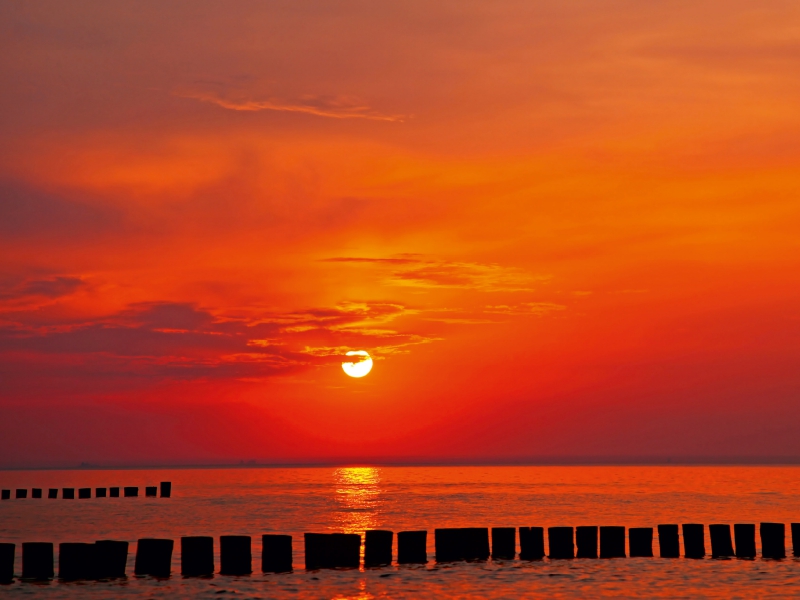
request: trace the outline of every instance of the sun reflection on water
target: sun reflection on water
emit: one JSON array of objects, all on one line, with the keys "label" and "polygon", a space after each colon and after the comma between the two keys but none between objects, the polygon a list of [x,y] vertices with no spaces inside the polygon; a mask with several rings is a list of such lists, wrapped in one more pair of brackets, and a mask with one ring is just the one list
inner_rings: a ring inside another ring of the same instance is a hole
[{"label": "sun reflection on water", "polygon": [[379,468],[371,467],[346,467],[336,469],[333,474],[335,485],[335,496],[339,509],[336,515],[336,530],[346,533],[357,533],[362,534],[367,529],[377,528],[379,524],[379,514],[382,508],[383,502],[381,495],[381,472]]},{"label": "sun reflection on water", "polygon": [[367,591],[366,587],[367,583],[365,579],[361,579],[359,582],[359,592],[355,595],[340,595],[334,596],[333,600],[370,600],[376,597],[373,594]]}]

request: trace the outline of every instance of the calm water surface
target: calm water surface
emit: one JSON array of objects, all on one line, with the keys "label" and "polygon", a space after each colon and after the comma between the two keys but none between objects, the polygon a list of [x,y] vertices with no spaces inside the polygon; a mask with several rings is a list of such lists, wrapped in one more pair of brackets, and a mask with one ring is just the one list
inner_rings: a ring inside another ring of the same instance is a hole
[{"label": "calm water surface", "polygon": [[[549,561],[490,561],[483,563],[391,567],[380,569],[306,572],[303,568],[302,532],[362,532],[368,528],[429,530],[429,556],[433,556],[433,528],[456,526],[516,526],[595,525],[654,526],[660,523],[725,523],[773,521],[787,523],[800,520],[800,468],[790,467],[350,467],[339,468],[23,471],[0,472],[0,488],[141,486],[155,485],[164,480],[173,481],[173,498],[113,498],[81,500],[9,500],[0,502],[0,542],[44,541],[58,542],[122,539],[132,542],[128,572],[132,573],[136,538],[168,537],[176,540],[172,578],[163,580],[130,576],[123,581],[91,583],[16,583],[0,587],[2,596],[73,597],[216,597],[393,598],[646,597],[719,598],[800,597],[800,561],[791,557],[784,560],[636,559]],[[206,579],[182,579],[177,541],[182,536],[240,534],[253,536],[254,575],[245,577],[216,576]],[[294,536],[295,573],[268,576],[260,573],[260,534],[285,532]],[[21,567],[17,548],[17,574]]]}]

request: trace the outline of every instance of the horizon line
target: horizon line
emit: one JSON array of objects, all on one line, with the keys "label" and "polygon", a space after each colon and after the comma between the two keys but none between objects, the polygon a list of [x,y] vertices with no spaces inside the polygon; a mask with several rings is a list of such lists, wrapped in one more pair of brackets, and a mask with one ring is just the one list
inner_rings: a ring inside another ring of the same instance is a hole
[{"label": "horizon line", "polygon": [[193,461],[185,462],[99,463],[83,462],[79,464],[64,464],[0,465],[0,471],[77,470],[146,470],[244,468],[312,468],[357,467],[493,467],[614,466],[622,467],[635,466],[800,466],[800,457],[775,456],[771,457],[703,457],[699,456],[634,458],[630,457],[607,457],[597,458],[576,456],[572,457],[546,458],[542,457],[513,459],[453,459],[449,460],[435,459],[387,459],[341,458],[313,461],[278,461],[267,459],[242,459],[237,462],[231,461],[209,462]]}]

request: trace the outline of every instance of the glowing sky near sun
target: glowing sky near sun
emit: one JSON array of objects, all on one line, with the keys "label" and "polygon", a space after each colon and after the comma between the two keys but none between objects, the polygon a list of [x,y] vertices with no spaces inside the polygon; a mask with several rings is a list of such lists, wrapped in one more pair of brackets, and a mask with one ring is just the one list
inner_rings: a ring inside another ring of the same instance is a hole
[{"label": "glowing sky near sun", "polygon": [[[800,78],[800,4],[794,1],[634,2],[191,2],[4,2],[0,13],[0,465],[258,460],[597,458],[797,456],[800,451]],[[368,377],[349,379],[340,366],[349,350],[367,350],[376,363]]]}]

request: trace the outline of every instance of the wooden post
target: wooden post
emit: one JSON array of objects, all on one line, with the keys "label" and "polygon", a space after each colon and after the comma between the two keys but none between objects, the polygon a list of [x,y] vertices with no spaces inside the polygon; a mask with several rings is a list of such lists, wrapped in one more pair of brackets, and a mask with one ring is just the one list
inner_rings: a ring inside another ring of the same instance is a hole
[{"label": "wooden post", "polygon": [[191,536],[181,538],[181,573],[185,576],[209,576],[214,574],[214,542],[213,537],[207,536]]},{"label": "wooden post", "polygon": [[711,543],[711,552],[712,558],[723,557],[731,557],[735,555],[732,542],[730,525],[726,524],[710,524],[709,531]]},{"label": "wooden post", "polygon": [[703,558],[705,555],[704,524],[683,524],[682,527],[684,542],[684,556],[687,558]]},{"label": "wooden post", "polygon": [[58,497],[58,489],[56,488],[49,488],[48,491],[48,499],[57,499]]},{"label": "wooden post", "polygon": [[338,533],[330,534],[304,533],[305,555],[305,566],[307,570],[326,568],[358,568],[360,563],[361,536],[357,534],[348,534]]},{"label": "wooden post", "polygon": [[762,558],[780,559],[785,558],[785,525],[782,523],[760,523],[760,533],[762,549]]},{"label": "wooden post", "polygon": [[365,530],[364,553],[364,565],[370,567],[391,565],[392,560],[393,536],[393,531],[381,530]]},{"label": "wooden post", "polygon": [[679,535],[679,529],[677,524],[663,524],[657,526],[660,551],[661,558],[676,558],[680,557]]},{"label": "wooden post", "polygon": [[103,540],[95,541],[97,561],[97,575],[98,579],[107,579],[125,577],[128,549],[129,545],[127,541]]},{"label": "wooden post", "polygon": [[40,542],[28,542],[22,544],[22,578],[28,580],[45,580],[54,578],[54,549],[52,543]]},{"label": "wooden post", "polygon": [[579,526],[575,528],[576,558],[598,558],[598,526]]},{"label": "wooden post", "polygon": [[138,487],[132,486],[127,486],[129,487],[124,487],[124,497],[138,497]]},{"label": "wooden post", "polygon": [[118,487],[110,487],[109,490],[109,497],[120,497],[120,488]]},{"label": "wooden post", "polygon": [[549,557],[552,559],[569,559],[574,558],[573,527],[548,527],[549,551]]},{"label": "wooden post", "polygon": [[466,528],[462,528],[462,537],[464,545],[464,560],[488,560],[490,556],[489,532],[488,528],[482,527],[470,527]]},{"label": "wooden post", "polygon": [[160,482],[160,497],[165,498],[171,498],[171,482]]},{"label": "wooden post", "polygon": [[174,544],[173,540],[169,539],[142,538],[138,540],[136,554],[134,571],[136,575],[150,575],[156,577],[169,577],[171,573],[171,561]]},{"label": "wooden post", "polygon": [[734,524],[735,554],[737,558],[756,558],[755,530],[755,524]]},{"label": "wooden post", "polygon": [[75,492],[74,488],[62,488],[62,499],[74,499],[75,497]]},{"label": "wooden post", "polygon": [[58,575],[59,579],[70,581],[93,579],[96,577],[96,568],[97,558],[95,545],[90,543],[61,543],[59,546],[59,560],[58,558],[59,570]]},{"label": "wooden post", "polygon": [[251,541],[250,536],[227,535],[228,536],[220,536],[220,573],[226,575],[248,575],[252,573],[252,564]]},{"label": "wooden post", "polygon": [[800,556],[800,523],[791,523],[790,527],[791,527],[793,554],[795,556]]},{"label": "wooden post", "polygon": [[468,560],[486,560],[490,557],[488,528],[444,528],[435,530],[435,542],[436,562],[442,562]]},{"label": "wooden post", "polygon": [[96,488],[95,491],[95,497],[98,498],[103,498],[107,497],[107,489],[103,487],[104,488]]},{"label": "wooden post", "polygon": [[463,556],[461,529],[455,528],[439,528],[434,530],[435,546],[435,560],[438,562],[446,562],[462,560]]},{"label": "wooden post", "polygon": [[37,499],[41,499],[42,497],[42,489],[40,488],[32,488],[32,498]]},{"label": "wooden post", "polygon": [[544,538],[544,527],[519,527],[520,551],[520,559],[525,560],[540,560],[545,557]]},{"label": "wooden post", "polygon": [[642,528],[629,528],[628,532],[629,540],[629,557],[653,557],[653,527],[644,527]]},{"label": "wooden post", "polygon": [[625,527],[621,526],[600,526],[600,558],[622,558],[626,557],[625,546]]},{"label": "wooden post", "polygon": [[516,529],[512,527],[495,527],[491,529],[491,555],[493,559],[508,560],[513,560],[516,555]]},{"label": "wooden post", "polygon": [[28,489],[16,489],[15,496],[16,499],[23,499],[27,498],[28,493]]},{"label": "wooden post", "polygon": [[267,573],[274,573],[291,572],[293,569],[293,559],[292,536],[279,534],[264,534],[262,537],[262,572]]},{"label": "wooden post", "polygon": [[5,500],[9,500],[11,496],[11,491],[8,489],[2,489],[0,492],[0,499]]},{"label": "wooden post", "polygon": [[90,499],[91,497],[91,488],[80,488],[78,491],[78,495],[79,499]]},{"label": "wooden post", "polygon": [[6,584],[12,582],[14,577],[15,544],[11,543],[0,543],[0,584]]},{"label": "wooden post", "polygon": [[145,489],[145,496],[148,497],[157,497],[158,489],[156,486],[146,486]]},{"label": "wooden post", "polygon": [[398,564],[423,564],[427,563],[427,531],[403,531],[398,533],[397,537],[398,549]]}]

